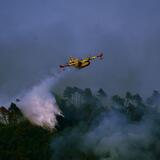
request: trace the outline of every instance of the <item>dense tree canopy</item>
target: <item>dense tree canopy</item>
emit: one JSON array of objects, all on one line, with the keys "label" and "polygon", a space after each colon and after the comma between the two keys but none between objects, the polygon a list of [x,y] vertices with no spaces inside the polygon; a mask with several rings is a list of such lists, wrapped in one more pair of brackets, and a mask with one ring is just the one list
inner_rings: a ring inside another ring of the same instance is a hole
[{"label": "dense tree canopy", "polygon": [[[119,150],[119,158],[113,158],[114,155],[112,151],[113,147],[111,150],[105,149],[101,152],[97,151],[95,152],[93,144],[87,147],[88,144],[84,144],[84,139],[89,132],[91,130],[103,124],[105,119],[114,116],[108,125],[113,124],[116,128],[120,127],[114,124],[116,117],[120,117],[119,124],[124,118],[126,123],[124,126],[126,133],[129,129],[128,126],[138,126],[145,121],[146,116],[150,117],[148,125],[151,125],[151,128],[157,124],[160,124],[159,113],[158,109],[154,105],[159,106],[160,95],[158,91],[154,91],[151,97],[148,98],[146,102],[139,94],[133,94],[128,91],[124,97],[117,95],[112,96],[110,100],[103,89],[99,89],[97,93],[93,93],[91,89],[87,88],[83,90],[76,87],[67,87],[64,91],[63,95],[54,94],[58,105],[62,111],[64,116],[57,116],[58,124],[55,131],[51,131],[35,125],[29,122],[24,116],[16,104],[12,103],[7,110],[4,106],[0,107],[0,160],[45,160],[49,159],[60,160],[69,160],[73,159],[82,160],[97,160],[110,158],[114,160],[121,159],[128,159],[128,156],[124,156]],[[152,143],[149,143],[147,149],[142,144],[140,151],[143,152],[155,154],[153,160],[158,160],[160,157],[156,147],[159,145],[160,131],[158,127],[152,134]],[[96,133],[96,138],[110,131],[107,129],[103,129],[104,132]],[[110,106],[104,105],[100,102],[105,99],[110,102]],[[140,157],[140,152],[138,155],[137,150],[133,149],[133,155],[135,151],[135,158]],[[115,130],[114,134],[123,130],[122,128],[120,131]],[[126,143],[131,147],[130,142]],[[108,139],[107,136],[102,139]],[[100,140],[95,143],[99,144]],[[147,133],[151,131],[147,129]],[[97,129],[104,128],[103,126]],[[134,143],[137,144],[136,140]],[[118,143],[119,141],[113,143]]]}]

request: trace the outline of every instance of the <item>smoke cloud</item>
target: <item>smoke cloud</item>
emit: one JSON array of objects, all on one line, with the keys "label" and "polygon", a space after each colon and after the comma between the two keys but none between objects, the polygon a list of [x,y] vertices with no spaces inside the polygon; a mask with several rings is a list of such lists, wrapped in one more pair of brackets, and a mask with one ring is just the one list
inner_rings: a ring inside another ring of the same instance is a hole
[{"label": "smoke cloud", "polygon": [[47,78],[37,85],[33,86],[28,92],[24,94],[20,103],[19,104],[20,108],[26,117],[33,123],[40,126],[45,127],[52,129],[56,126],[57,122],[56,117],[56,115],[60,115],[61,116],[62,114],[59,108],[56,103],[56,101],[53,95],[52,93],[51,95],[51,89],[62,75],[55,75],[57,76]]},{"label": "smoke cloud", "polygon": [[150,147],[156,145],[154,144],[159,145],[159,143],[157,143],[158,138],[154,137],[153,131],[157,126],[152,122],[153,118],[152,117],[145,117],[148,118],[152,118],[151,120],[146,119],[141,122],[137,124],[130,124],[123,116],[116,113],[111,113],[111,114],[105,117],[104,118],[100,124],[92,130],[90,130],[83,138],[84,145],[83,143],[83,145],[85,149],[84,151],[85,153],[89,152],[89,151],[93,153],[98,157],[102,159],[118,160],[119,159],[127,160],[136,159],[143,159],[148,160],[155,159],[154,153],[156,152],[156,148],[154,151],[150,150]]},{"label": "smoke cloud", "polygon": [[[72,123],[67,126],[54,137],[51,145],[53,150],[53,159],[60,160],[68,160],[72,159],[81,160],[119,160],[133,160],[137,159],[146,160],[158,160],[160,156],[159,152],[160,144],[160,128],[159,126],[160,122],[160,118],[159,108],[155,109],[151,106],[147,106],[145,103],[145,109],[142,115],[141,119],[134,121],[129,118],[129,110],[124,113],[120,111],[117,107],[124,109],[124,106],[118,106],[114,105],[111,109],[103,108],[103,109],[93,104],[86,119],[84,116],[88,111],[88,107],[86,106],[79,109],[75,108],[68,113],[64,112],[64,116],[65,115],[69,114]],[[141,109],[142,106],[138,105],[137,107],[138,113]],[[135,111],[133,110],[130,112],[136,117]],[[80,116],[77,123],[77,111]],[[72,124],[74,120],[74,125]],[[74,113],[71,111],[74,110]],[[101,111],[100,113],[99,108]]]}]

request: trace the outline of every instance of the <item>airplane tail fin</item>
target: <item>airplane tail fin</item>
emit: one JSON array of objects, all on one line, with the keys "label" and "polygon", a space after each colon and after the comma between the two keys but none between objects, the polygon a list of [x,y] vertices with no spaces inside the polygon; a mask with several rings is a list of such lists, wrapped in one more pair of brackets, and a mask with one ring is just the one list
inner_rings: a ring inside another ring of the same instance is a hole
[{"label": "airplane tail fin", "polygon": [[97,59],[98,57],[101,61],[103,58],[103,52],[101,52],[97,55]]}]

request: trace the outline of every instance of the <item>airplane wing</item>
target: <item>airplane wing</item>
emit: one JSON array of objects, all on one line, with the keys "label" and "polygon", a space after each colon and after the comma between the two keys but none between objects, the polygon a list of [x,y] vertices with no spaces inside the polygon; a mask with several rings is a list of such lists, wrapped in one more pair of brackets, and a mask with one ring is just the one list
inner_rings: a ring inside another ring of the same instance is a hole
[{"label": "airplane wing", "polygon": [[63,68],[71,66],[68,64],[63,64],[65,65],[59,65],[60,68]]},{"label": "airplane wing", "polygon": [[93,60],[97,58],[101,59],[102,61],[103,57],[103,53],[102,52],[100,53],[96,56],[89,57],[89,60]]}]

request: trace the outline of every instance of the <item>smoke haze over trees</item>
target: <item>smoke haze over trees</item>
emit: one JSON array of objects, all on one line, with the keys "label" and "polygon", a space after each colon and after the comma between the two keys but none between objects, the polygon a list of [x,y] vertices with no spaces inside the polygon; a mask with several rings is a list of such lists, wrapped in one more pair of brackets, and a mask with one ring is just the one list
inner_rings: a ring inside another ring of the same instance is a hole
[{"label": "smoke haze over trees", "polygon": [[55,130],[47,130],[30,123],[24,116],[16,105],[13,102],[7,110],[5,107],[0,107],[0,159],[24,159],[33,160],[31,159],[44,160],[50,159],[59,160],[103,160],[133,160],[137,159],[152,160],[159,160],[160,156],[159,152],[160,142],[160,126],[159,128],[160,120],[160,94],[158,91],[154,91],[152,95],[145,100],[138,94],[134,94],[128,91],[125,96],[115,95],[109,98],[109,93],[106,93],[101,87],[97,92],[93,92],[90,88],[82,89],[75,87],[66,87],[62,95],[54,93],[58,105],[63,113],[64,117],[57,116],[58,124]]}]

